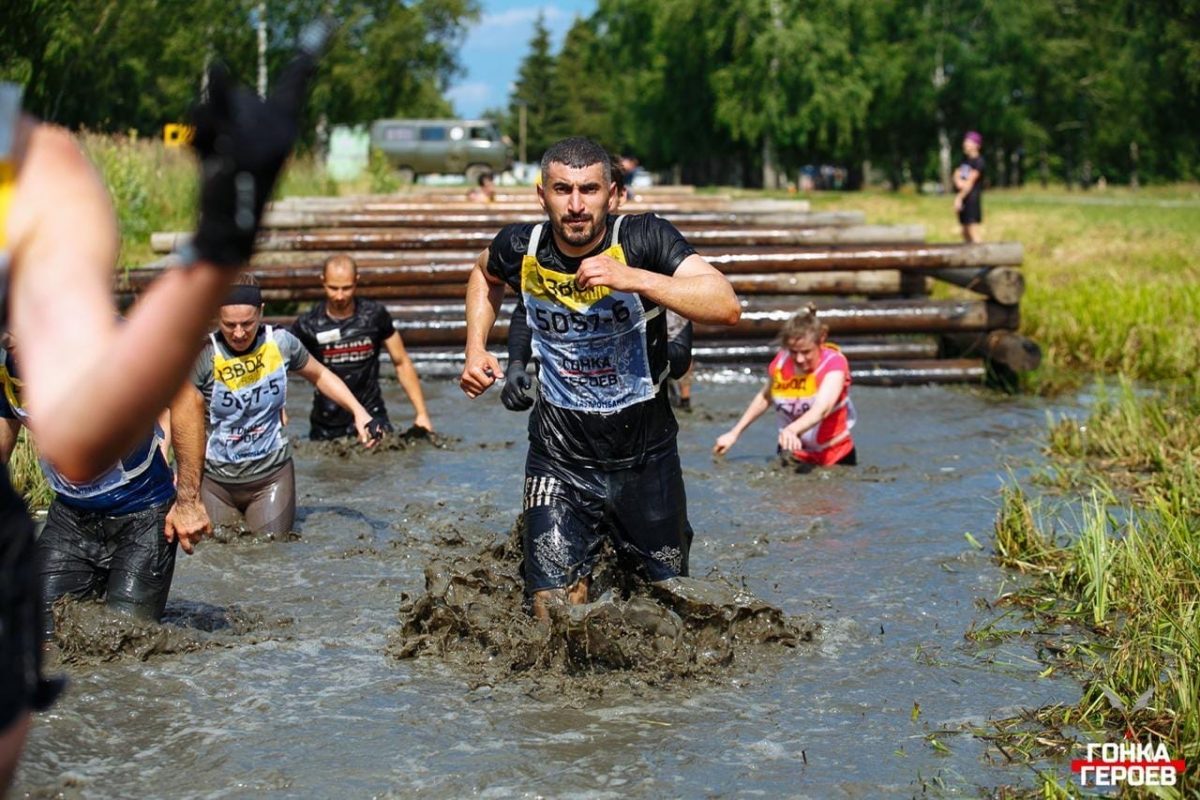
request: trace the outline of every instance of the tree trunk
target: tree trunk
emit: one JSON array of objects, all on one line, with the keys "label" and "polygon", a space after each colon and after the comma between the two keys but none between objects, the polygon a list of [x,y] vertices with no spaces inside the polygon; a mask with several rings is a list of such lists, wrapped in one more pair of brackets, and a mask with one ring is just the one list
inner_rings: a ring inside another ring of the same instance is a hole
[{"label": "tree trunk", "polygon": [[777,160],[777,155],[772,137],[769,133],[764,135],[762,150],[762,176],[763,188],[769,190],[779,188],[779,174]]}]

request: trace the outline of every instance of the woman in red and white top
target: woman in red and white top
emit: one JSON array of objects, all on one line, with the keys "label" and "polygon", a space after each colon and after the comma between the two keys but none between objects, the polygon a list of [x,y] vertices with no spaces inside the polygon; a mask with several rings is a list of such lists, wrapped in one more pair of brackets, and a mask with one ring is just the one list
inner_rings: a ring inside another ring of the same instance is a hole
[{"label": "woman in red and white top", "polygon": [[768,366],[768,383],[754,397],[737,423],[717,439],[712,452],[721,456],[732,447],[744,430],[773,405],[776,410],[779,425],[778,452],[791,454],[796,461],[815,466],[856,465],[856,451],[850,432],[856,417],[853,405],[849,397],[850,372],[847,360],[837,347],[826,342],[827,327],[818,321],[815,307],[810,304],[786,322],[778,338],[781,348]]}]

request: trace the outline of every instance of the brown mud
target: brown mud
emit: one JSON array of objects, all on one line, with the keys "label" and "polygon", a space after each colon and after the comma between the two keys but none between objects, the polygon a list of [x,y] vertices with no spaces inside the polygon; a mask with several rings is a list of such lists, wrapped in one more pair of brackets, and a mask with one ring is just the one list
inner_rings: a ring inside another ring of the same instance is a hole
[{"label": "brown mud", "polygon": [[276,534],[251,531],[241,522],[231,525],[220,525],[214,526],[211,536],[203,540],[228,545],[252,545],[278,541],[290,542],[301,540],[300,532],[290,531]]},{"label": "brown mud", "polygon": [[267,638],[264,629],[291,626],[291,619],[283,618],[269,622],[260,614],[233,607],[226,608],[187,602],[169,604],[161,624],[111,610],[101,601],[64,597],[53,605],[55,630],[51,661],[62,664],[85,665],[127,660],[146,661],[156,657],[171,656],[194,651],[256,643]]},{"label": "brown mud", "polygon": [[610,688],[662,684],[684,680],[704,682],[718,680],[734,672],[750,672],[769,654],[785,652],[813,640],[820,626],[809,618],[790,617],[721,577],[675,579],[654,585],[642,579],[608,547],[596,568],[587,604],[552,606],[549,626],[530,617],[521,575],[520,521],[506,541],[465,556],[435,558],[425,567],[425,593],[415,599],[406,598],[400,610],[401,629],[393,635],[387,649],[394,658],[435,657],[463,671],[476,687],[526,679],[564,699],[603,694]]},{"label": "brown mud", "polygon": [[371,448],[366,448],[355,439],[350,437],[326,441],[314,441],[309,439],[293,438],[292,449],[296,455],[312,459],[326,458],[345,459],[373,457],[383,453],[409,450],[420,447],[430,447],[438,449],[452,448],[460,440],[455,437],[424,429],[414,425],[405,430],[387,434]]}]

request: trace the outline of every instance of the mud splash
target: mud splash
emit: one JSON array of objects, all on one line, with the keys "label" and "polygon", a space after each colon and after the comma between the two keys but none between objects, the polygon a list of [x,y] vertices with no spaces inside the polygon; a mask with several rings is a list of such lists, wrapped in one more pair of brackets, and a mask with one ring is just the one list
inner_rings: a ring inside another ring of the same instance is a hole
[{"label": "mud splash", "polygon": [[296,437],[292,439],[292,448],[294,453],[312,459],[327,458],[348,459],[374,457],[381,453],[410,450],[419,447],[432,447],[438,449],[448,449],[460,440],[456,438],[427,430],[414,425],[405,430],[387,435],[376,443],[374,447],[367,449],[350,437],[327,441],[315,441]]},{"label": "mud splash", "polygon": [[267,533],[253,531],[246,527],[242,520],[234,524],[214,526],[211,534],[207,539],[213,542],[225,545],[255,545],[270,542],[291,542],[298,541],[302,538],[300,533],[296,531],[290,531],[279,533]]},{"label": "mud splash", "polygon": [[283,618],[269,622],[263,615],[235,607],[225,608],[185,601],[168,604],[162,625],[111,610],[101,601],[64,597],[53,605],[55,629],[53,651],[58,663],[80,665],[125,660],[147,661],[153,658],[209,649],[256,643],[272,637],[264,633],[265,629],[291,625],[291,619]]},{"label": "mud splash", "polygon": [[639,579],[610,548],[594,571],[589,604],[552,608],[549,627],[533,620],[527,610],[520,571],[521,551],[518,523],[505,543],[454,559],[436,558],[425,568],[426,592],[418,598],[406,600],[399,611],[401,628],[393,635],[387,651],[397,659],[435,656],[471,674],[474,686],[498,684],[525,677],[566,697],[579,693],[597,695],[614,686],[656,685],[681,680],[716,680],[734,671],[751,672],[767,656],[812,641],[820,626],[812,619],[791,617],[721,578],[679,578],[657,585]]}]

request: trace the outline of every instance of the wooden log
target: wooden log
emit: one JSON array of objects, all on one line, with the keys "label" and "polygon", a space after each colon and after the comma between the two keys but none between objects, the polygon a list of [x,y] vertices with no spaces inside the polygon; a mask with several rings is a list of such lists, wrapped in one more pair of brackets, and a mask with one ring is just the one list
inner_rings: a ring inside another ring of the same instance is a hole
[{"label": "wooden log", "polygon": [[[898,269],[906,271],[925,271],[950,265],[979,267],[1021,263],[1021,245],[1014,243],[991,243],[984,245],[956,244],[925,245],[813,246],[787,248],[701,247],[699,253],[728,275],[776,272],[805,272]],[[468,248],[455,250],[357,251],[351,253],[361,269],[372,267],[422,266],[430,263],[443,264],[454,262],[468,269],[478,256],[481,249]],[[319,270],[328,257],[343,252],[332,250],[268,251],[256,253],[251,262],[252,269],[260,272],[277,268]],[[142,270],[158,270],[172,263],[168,257],[130,272],[136,282],[144,282],[138,275]]]},{"label": "wooden log", "polygon": [[[927,281],[923,276],[894,271],[878,271],[753,275],[732,276],[732,286],[741,295],[857,295],[873,297],[922,296],[927,295]],[[469,268],[452,265],[431,265],[424,269],[360,269],[358,292],[361,296],[378,299],[429,298],[464,298]],[[274,270],[258,275],[264,298],[269,301],[308,301],[324,297],[320,272],[316,270]],[[129,296],[147,285],[153,274],[131,273],[118,282],[118,291]]]},{"label": "wooden log", "polygon": [[[311,201],[306,203],[277,202],[268,207],[268,212],[290,213],[297,212],[321,213],[326,212],[367,213],[472,213],[487,212],[510,213],[534,212],[542,210],[532,191],[528,196],[516,197],[489,203],[469,201],[461,197],[436,202],[428,198],[416,198],[409,200],[363,200],[347,203],[344,198],[323,198],[324,202]],[[623,202],[621,206],[621,213],[666,213],[718,211],[745,213],[805,213],[811,211],[809,204],[803,201],[785,201],[780,204],[730,200],[717,197],[665,197]]]},{"label": "wooden log", "polygon": [[[937,359],[939,344],[935,337],[917,337],[919,338],[883,340],[879,339],[842,338],[835,343],[850,360],[866,362]],[[726,364],[739,364],[762,370],[778,351],[776,346],[760,341],[749,340],[740,342],[697,342],[692,349],[696,362],[703,365]],[[409,352],[416,361],[456,361],[460,367],[463,359],[463,348],[459,346],[409,348]],[[500,361],[504,361],[507,355],[500,353]]]},{"label": "wooden log", "polygon": [[930,274],[935,278],[978,293],[1004,305],[1015,305],[1019,303],[1025,288],[1024,277],[1020,270],[1012,267],[961,267],[932,270]]},{"label": "wooden log", "polygon": [[934,359],[932,360],[886,361],[864,364],[850,363],[852,380],[860,385],[892,386],[937,383],[976,383],[985,380],[987,370],[981,359]]},{"label": "wooden log", "polygon": [[[831,343],[836,344],[851,362],[866,361],[920,359],[936,359],[939,353],[939,343],[934,337],[925,336],[916,338],[883,340],[840,337]],[[730,341],[715,341],[701,340],[693,344],[693,358],[699,364],[729,363],[743,364],[762,369],[779,352],[778,345],[760,340]]]},{"label": "wooden log", "polygon": [[[268,213],[264,219],[264,228],[279,230],[306,228],[386,228],[469,229],[484,228],[494,231],[508,224],[546,222],[546,213],[538,209],[504,211],[386,212],[345,211],[332,209],[315,211],[278,210]],[[865,224],[865,216],[860,212],[780,212],[677,211],[660,213],[681,230],[757,227],[780,227],[797,228],[840,227]]]},{"label": "wooden log", "polygon": [[[1019,324],[1018,308],[983,301],[971,300],[934,301],[928,300],[879,300],[860,303],[816,302],[820,320],[828,326],[831,335],[912,333],[979,332],[996,329],[1016,330]],[[733,327],[695,325],[696,337],[716,339],[751,337],[773,338],[785,321],[798,310],[795,300],[763,298],[742,299],[744,309],[741,320]]]},{"label": "wooden log", "polygon": [[757,273],[776,271],[810,271],[896,268],[910,270],[929,270],[937,268],[994,266],[1016,266],[1022,262],[1023,249],[1020,243],[989,243],[985,244],[915,244],[867,245],[852,247],[819,247],[761,250],[730,249],[721,253],[710,248],[704,253],[706,260],[726,274]]},{"label": "wooden log", "polygon": [[[984,331],[1002,328],[1016,329],[1019,318],[1016,309],[984,301],[945,301],[882,300],[862,303],[818,304],[821,320],[829,326],[831,336],[856,335],[907,334]],[[461,303],[409,302],[387,304],[406,342],[424,346],[444,346],[462,344],[465,340],[465,322]],[[793,310],[779,310],[777,299],[760,304],[758,310],[746,310],[737,326],[728,327],[696,324],[694,328],[697,340],[716,340],[757,338],[768,340],[773,339]],[[511,305],[506,303],[499,316],[490,341],[504,342]]]},{"label": "wooden log", "polygon": [[[983,381],[987,370],[980,359],[941,360],[937,359],[896,359],[862,363],[850,362],[852,380],[858,385],[877,385],[890,386],[938,383],[977,383]],[[427,377],[453,377],[460,374],[463,366],[463,355],[461,349],[448,350],[414,347],[409,349],[409,353],[421,375]],[[504,364],[506,354],[503,347],[493,345],[488,349]]]},{"label": "wooden log", "polygon": [[928,281],[923,275],[895,270],[864,270],[794,273],[735,274],[728,277],[737,294],[812,294],[826,295],[833,294],[875,296],[920,295],[928,294]]},{"label": "wooden log", "polygon": [[[340,250],[347,251],[389,249],[399,250],[482,249],[490,244],[495,232],[480,230],[411,230],[335,229],[306,230],[288,233],[267,231],[258,238],[257,250]],[[925,236],[921,225],[880,226],[866,225],[840,228],[789,229],[779,228],[746,228],[722,230],[697,230],[689,233],[687,239],[697,247],[713,247],[778,246],[918,242]],[[164,253],[174,251],[186,241],[190,234],[175,232],[151,234],[151,245],[154,252]]]},{"label": "wooden log", "polygon": [[1027,372],[1039,368],[1041,361],[1041,351],[1037,343],[1022,335],[1011,330],[992,330],[978,334],[945,334],[940,338],[941,356],[946,357],[982,357],[986,362],[999,365],[1015,373]]}]

